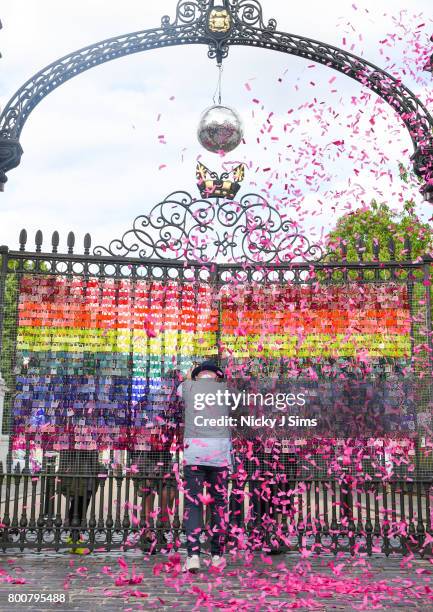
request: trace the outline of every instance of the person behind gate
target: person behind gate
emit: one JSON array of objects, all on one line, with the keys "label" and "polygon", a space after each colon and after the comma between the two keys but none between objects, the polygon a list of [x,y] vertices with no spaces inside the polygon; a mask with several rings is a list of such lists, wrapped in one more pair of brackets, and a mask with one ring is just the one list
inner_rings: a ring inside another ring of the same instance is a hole
[{"label": "person behind gate", "polygon": [[[184,442],[184,526],[187,538],[187,547],[188,555],[183,570],[194,572],[200,570],[200,537],[202,529],[203,506],[210,506],[210,523],[209,527],[211,560],[212,567],[224,568],[225,562],[223,557],[228,521],[228,473],[232,466],[232,449],[230,429],[226,426],[203,426],[198,424],[208,417],[217,422],[219,416],[228,415],[230,408],[227,404],[216,405],[208,399],[217,396],[217,392],[225,390],[224,374],[214,361],[209,360],[202,363],[194,368],[191,373],[191,380],[184,381],[178,390],[184,400],[185,427]],[[205,485],[207,494],[202,494]]]}]

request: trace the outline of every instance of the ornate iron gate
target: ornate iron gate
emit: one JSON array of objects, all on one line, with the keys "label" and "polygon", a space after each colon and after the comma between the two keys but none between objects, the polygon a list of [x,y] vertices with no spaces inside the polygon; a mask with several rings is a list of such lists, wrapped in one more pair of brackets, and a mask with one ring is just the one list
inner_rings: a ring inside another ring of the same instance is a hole
[{"label": "ornate iron gate", "polygon": [[[328,253],[299,234],[295,225],[261,197],[250,193],[237,202],[225,200],[195,200],[183,191],[170,196],[135,221],[132,229],[106,247],[92,247],[89,234],[84,238],[84,254],[76,254],[74,234],[67,235],[67,254],[59,253],[59,235],[54,231],[50,251],[44,250],[42,232],[36,233],[35,248],[28,250],[26,231],[21,232],[18,252],[1,246],[0,310],[1,368],[7,387],[2,432],[11,436],[5,472],[0,473],[2,547],[64,548],[69,536],[76,545],[81,534],[90,549],[131,546],[168,548],[181,542],[181,505],[175,479],[151,454],[156,447],[143,420],[144,408],[155,402],[152,397],[169,371],[188,369],[194,362],[210,355],[233,367],[260,363],[284,376],[293,365],[326,377],[328,363],[348,368],[362,352],[376,376],[390,376],[397,368],[431,378],[432,360],[430,276],[431,258],[412,261],[409,240],[405,244],[406,260],[396,261],[396,245],[388,244],[389,260],[379,261],[379,244],[374,245],[375,260],[363,261],[364,244],[358,243],[358,262],[347,261],[346,251]],[[328,550],[401,551],[430,551],[432,463],[429,430],[431,416],[430,384],[426,395],[419,397],[417,412],[419,433],[389,468],[386,447],[374,444],[354,451],[352,459],[343,465],[334,448],[331,462],[328,450],[298,442],[295,469],[286,470],[284,479],[269,483],[287,502],[289,513],[264,500],[264,512],[281,515],[281,534],[265,533],[267,545],[288,550],[319,543]],[[250,532],[261,527],[248,522],[248,503],[238,491],[253,491],[263,476],[248,468],[242,477],[233,475],[231,502],[232,517]],[[174,501],[173,513],[161,511],[153,519],[152,504],[165,498]],[[80,497],[89,503],[89,518],[79,510]],[[97,450],[107,449],[105,465],[98,464]],[[135,465],[138,452],[150,461]],[[14,456],[19,448],[24,461],[19,466]]]}]

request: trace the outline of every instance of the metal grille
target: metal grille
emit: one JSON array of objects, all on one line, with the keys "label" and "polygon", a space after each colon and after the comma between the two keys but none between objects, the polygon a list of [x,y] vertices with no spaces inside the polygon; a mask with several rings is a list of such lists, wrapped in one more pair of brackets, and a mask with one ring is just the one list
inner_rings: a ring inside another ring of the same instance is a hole
[{"label": "metal grille", "polygon": [[[68,255],[41,253],[41,236],[37,236],[35,253],[26,252],[23,244],[19,252],[3,251],[1,284],[2,350],[2,372],[7,388],[4,404],[3,433],[10,436],[9,468],[18,450],[26,466],[45,466],[45,454],[98,450],[102,461],[109,465],[115,451],[129,451],[122,461],[142,470],[154,471],[157,462],[166,467],[180,437],[175,425],[178,418],[174,391],[183,374],[204,357],[217,357],[233,374],[290,376],[301,371],[322,379],[358,368],[360,361],[370,368],[370,377],[389,377],[396,371],[411,372],[422,379],[431,366],[431,341],[430,286],[425,280],[430,264],[395,263],[318,263],[313,267],[300,263],[261,268],[246,270],[243,280],[237,265],[208,267],[164,260],[147,261],[89,255],[89,238],[84,256],[74,255],[71,236]],[[417,412],[420,441],[397,449],[411,463],[416,459],[418,475],[431,475],[431,458],[427,436],[430,414],[430,390],[428,385],[418,399]],[[308,468],[302,440],[283,445],[282,454],[290,447],[303,461],[303,475],[330,476],[329,462],[309,444]],[[392,449],[373,449],[381,466],[389,465]],[[167,418],[170,401],[172,422]]]},{"label": "metal grille", "polygon": [[[431,481],[406,482],[398,479],[387,483],[375,478],[354,489],[347,480],[331,481],[327,479],[295,480],[289,472],[287,479],[233,476],[230,488],[230,524],[226,532],[227,548],[236,547],[241,526],[251,549],[266,552],[273,550],[292,551],[309,549],[332,554],[338,553],[431,554],[431,494]],[[86,549],[93,551],[139,548],[144,551],[172,551],[184,546],[182,495],[177,480],[102,472],[99,476],[78,476],[70,473],[60,474],[49,469],[45,473],[4,475],[0,470],[0,508],[2,520],[0,548],[4,550]],[[273,527],[268,519],[277,519]],[[168,512],[167,503],[173,508]]]}]

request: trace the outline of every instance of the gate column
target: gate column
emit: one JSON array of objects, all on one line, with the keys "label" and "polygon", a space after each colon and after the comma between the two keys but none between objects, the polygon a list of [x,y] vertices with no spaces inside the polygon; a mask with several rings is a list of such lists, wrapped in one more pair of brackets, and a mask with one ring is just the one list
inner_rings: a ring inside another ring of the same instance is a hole
[{"label": "gate column", "polygon": [[6,458],[8,450],[9,436],[2,433],[4,401],[7,389],[6,385],[2,376],[0,372],[0,462],[2,462],[4,468],[5,466]]}]

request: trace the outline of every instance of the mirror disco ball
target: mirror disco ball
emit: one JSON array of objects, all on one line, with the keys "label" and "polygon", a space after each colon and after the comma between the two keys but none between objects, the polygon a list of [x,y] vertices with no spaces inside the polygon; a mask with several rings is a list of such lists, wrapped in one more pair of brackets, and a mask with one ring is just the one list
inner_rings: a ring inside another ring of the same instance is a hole
[{"label": "mirror disco ball", "polygon": [[198,139],[202,146],[207,150],[216,153],[227,153],[235,149],[240,143],[243,137],[243,129],[242,122],[238,114],[231,108],[226,106],[216,105],[204,111],[200,119],[197,133]]}]

